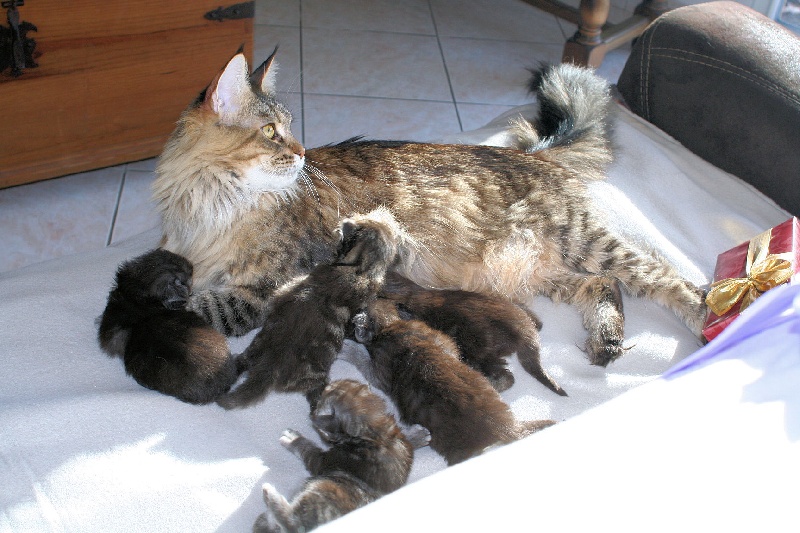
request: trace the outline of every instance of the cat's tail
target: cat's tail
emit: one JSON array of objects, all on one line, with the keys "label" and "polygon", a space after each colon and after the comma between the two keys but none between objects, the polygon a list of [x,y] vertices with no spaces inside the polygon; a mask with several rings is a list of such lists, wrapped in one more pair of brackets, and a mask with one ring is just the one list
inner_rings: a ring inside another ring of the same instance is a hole
[{"label": "cat's tail", "polygon": [[605,179],[605,169],[612,159],[609,132],[608,117],[611,100],[609,83],[595,74],[592,69],[565,63],[556,65],[545,66],[535,70],[529,84],[530,91],[535,94],[540,106],[539,117],[535,125],[521,118],[512,125],[512,130],[519,140],[519,147],[530,153],[546,150],[550,158],[584,180]]},{"label": "cat's tail", "polygon": [[547,374],[543,367],[542,367],[538,348],[530,345],[524,345],[517,351],[518,360],[521,366],[533,377],[549,389],[561,396],[569,396],[561,386],[557,384],[553,378]]}]

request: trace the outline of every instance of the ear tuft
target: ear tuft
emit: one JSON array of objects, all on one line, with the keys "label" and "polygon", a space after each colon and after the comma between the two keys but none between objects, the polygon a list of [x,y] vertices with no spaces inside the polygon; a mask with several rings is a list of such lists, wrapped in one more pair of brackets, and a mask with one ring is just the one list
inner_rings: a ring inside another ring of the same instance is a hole
[{"label": "ear tuft", "polygon": [[279,47],[277,45],[270,55],[250,76],[250,82],[254,88],[260,89],[264,94],[275,93],[276,75],[278,68],[278,64],[274,60]]}]

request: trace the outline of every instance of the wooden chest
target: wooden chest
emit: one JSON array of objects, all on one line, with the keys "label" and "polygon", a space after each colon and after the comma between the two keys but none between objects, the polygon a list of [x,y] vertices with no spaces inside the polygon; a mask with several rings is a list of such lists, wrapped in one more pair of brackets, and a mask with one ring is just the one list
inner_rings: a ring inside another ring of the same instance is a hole
[{"label": "wooden chest", "polygon": [[[9,35],[8,5],[24,3],[14,9],[20,21],[34,25],[36,29],[27,31],[27,37],[36,40],[32,55],[37,67],[25,69],[15,78],[10,67],[0,72],[0,188],[150,157],[158,155],[181,112],[243,44],[248,57],[252,56],[253,2],[220,6],[219,0],[138,0],[134,2],[86,0],[7,0],[0,14],[3,36]],[[9,45],[5,42],[2,52],[8,53]]]}]

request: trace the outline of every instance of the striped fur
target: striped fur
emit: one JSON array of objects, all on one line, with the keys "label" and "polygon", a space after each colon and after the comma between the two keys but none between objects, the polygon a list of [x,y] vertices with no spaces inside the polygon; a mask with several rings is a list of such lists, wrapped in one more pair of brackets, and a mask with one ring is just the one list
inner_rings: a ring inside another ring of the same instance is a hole
[{"label": "striped fur", "polygon": [[[524,122],[516,125],[520,150],[493,147],[356,140],[304,151],[291,136],[288,111],[276,101],[270,79],[261,68],[262,81],[247,78],[240,60],[232,60],[218,79],[231,78],[245,85],[234,91],[212,84],[201,99],[186,111],[161,156],[154,191],[164,222],[163,247],[188,257],[195,266],[194,308],[224,333],[241,334],[261,324],[272,291],[332,257],[336,247],[333,231],[341,218],[386,206],[404,231],[397,272],[426,288],[460,289],[499,294],[520,302],[540,293],[578,306],[589,332],[588,351],[592,363],[604,365],[622,354],[623,322],[619,286],[633,294],[649,297],[673,310],[698,335],[705,315],[701,290],[682,278],[662,259],[640,251],[609,233],[591,210],[585,182],[604,178],[604,169],[611,159],[606,117],[609,100],[608,85],[586,69],[567,65],[544,68],[533,86],[543,112],[535,127]],[[232,119],[213,109],[216,93],[228,91],[242,101]],[[276,177],[251,183],[247,169],[269,164],[272,160]],[[258,136],[262,125],[275,123],[283,135],[271,140]],[[295,171],[293,185],[286,186],[285,173]]]}]

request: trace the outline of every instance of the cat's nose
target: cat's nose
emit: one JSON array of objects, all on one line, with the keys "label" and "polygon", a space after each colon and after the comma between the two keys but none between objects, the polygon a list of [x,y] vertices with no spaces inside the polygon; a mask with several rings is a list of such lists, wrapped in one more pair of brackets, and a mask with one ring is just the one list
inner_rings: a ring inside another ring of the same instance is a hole
[{"label": "cat's nose", "polygon": [[292,152],[302,158],[305,154],[305,148],[299,143],[294,143],[291,147]]}]

